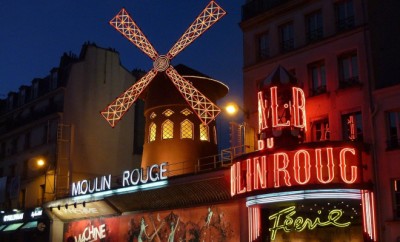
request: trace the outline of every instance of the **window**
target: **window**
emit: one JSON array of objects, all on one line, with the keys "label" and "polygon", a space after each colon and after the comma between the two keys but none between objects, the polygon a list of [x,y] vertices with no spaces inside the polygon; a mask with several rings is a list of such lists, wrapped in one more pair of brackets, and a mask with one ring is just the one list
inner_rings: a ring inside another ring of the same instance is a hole
[{"label": "window", "polygon": [[173,122],[169,120],[166,120],[162,125],[162,139],[171,139],[173,138],[173,134],[174,126]]},{"label": "window", "polygon": [[362,141],[363,139],[362,118],[361,112],[353,112],[355,113],[351,113],[343,115],[342,116],[343,137],[344,140],[358,141]]},{"label": "window", "polygon": [[209,127],[207,125],[201,124],[200,125],[200,140],[203,141],[209,141]]},{"label": "window", "polygon": [[350,29],[354,27],[355,23],[354,12],[353,5],[353,1],[351,0],[345,0],[343,1],[337,2],[335,5],[336,25],[337,31],[342,31]]},{"label": "window", "polygon": [[185,109],[180,112],[185,116],[188,116],[193,113],[188,109],[186,107]]},{"label": "window", "polygon": [[338,60],[339,76],[339,87],[341,88],[345,88],[351,86],[358,85],[360,84],[359,79],[358,66],[357,53],[353,52],[339,56]]},{"label": "window", "polygon": [[266,59],[270,56],[269,49],[270,45],[269,40],[269,36],[267,32],[266,32],[257,36],[257,61],[260,61]]},{"label": "window", "polygon": [[309,65],[308,64],[309,75],[310,77],[311,95],[316,95],[327,92],[326,91],[326,78],[325,65],[323,61],[318,61],[320,62],[313,63]]},{"label": "window", "polygon": [[394,214],[394,218],[396,219],[400,219],[400,179],[394,179],[392,185],[393,194],[393,198],[394,210],[393,208]]},{"label": "window", "polygon": [[188,120],[184,120],[181,124],[180,126],[181,135],[181,139],[193,139],[193,130],[194,126],[192,122]]},{"label": "window", "polygon": [[164,115],[167,117],[171,116],[174,112],[172,110],[168,109],[164,111],[163,114]]},{"label": "window", "polygon": [[321,11],[317,11],[306,16],[306,35],[307,41],[308,43],[322,39],[323,35],[323,26],[322,15]]},{"label": "window", "polygon": [[330,136],[329,123],[328,118],[324,119],[323,119],[315,121],[312,124],[312,141],[323,141],[330,140]]},{"label": "window", "polygon": [[393,149],[400,148],[400,111],[394,111],[392,112],[387,112],[388,137],[387,144],[387,148],[389,149]]},{"label": "window", "polygon": [[151,123],[149,126],[149,142],[155,141],[156,137],[156,127],[157,127],[155,123]]},{"label": "window", "polygon": [[286,52],[291,50],[294,49],[294,39],[293,24],[294,23],[290,22],[279,27],[280,41],[280,46],[281,52]]}]

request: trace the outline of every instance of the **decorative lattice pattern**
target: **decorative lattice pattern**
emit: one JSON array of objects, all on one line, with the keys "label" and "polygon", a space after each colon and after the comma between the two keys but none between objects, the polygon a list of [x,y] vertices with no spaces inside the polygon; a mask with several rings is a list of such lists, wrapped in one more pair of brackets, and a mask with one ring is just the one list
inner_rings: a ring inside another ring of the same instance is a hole
[{"label": "decorative lattice pattern", "polygon": [[209,127],[207,125],[201,124],[200,125],[200,140],[203,141],[209,141]]},{"label": "decorative lattice pattern", "polygon": [[112,127],[114,127],[137,99],[142,92],[147,86],[157,73],[154,71],[150,71],[137,82],[129,88],[123,93],[113,102],[101,112],[102,115]]},{"label": "decorative lattice pattern", "polygon": [[125,9],[122,9],[109,23],[125,37],[153,60],[153,69],[148,72],[145,76],[122,94],[106,108],[101,113],[103,117],[107,120],[112,127],[114,127],[147,86],[157,73],[165,71],[190,106],[200,119],[203,124],[207,124],[214,119],[220,113],[220,109],[186,80],[177,73],[169,63],[173,58],[227,13],[217,4],[213,1],[210,2],[166,55],[159,55],[154,48]]},{"label": "decorative lattice pattern", "polygon": [[182,36],[170,50],[167,55],[171,58],[175,57],[179,53],[196,39],[227,13],[214,1],[210,1],[210,2],[186,31]]},{"label": "decorative lattice pattern", "polygon": [[157,116],[156,113],[152,112],[150,116],[150,119],[153,119]]},{"label": "decorative lattice pattern", "polygon": [[131,42],[152,59],[155,60],[159,56],[157,52],[145,36],[137,25],[130,16],[127,11],[123,8],[110,22],[110,26],[111,25]]},{"label": "decorative lattice pattern", "polygon": [[156,139],[156,133],[157,125],[155,123],[151,123],[149,127],[149,142],[155,141]]},{"label": "decorative lattice pattern", "polygon": [[173,113],[174,115],[174,111],[170,110],[172,109],[168,109],[164,111],[163,114],[164,115],[167,117],[170,117]]},{"label": "decorative lattice pattern", "polygon": [[203,123],[203,124],[207,124],[216,118],[216,117],[221,111],[219,107],[212,102],[204,95],[194,87],[191,83],[186,80],[181,76],[179,74],[171,65],[166,71],[166,73],[170,78],[174,84],[178,89],[186,101],[192,108],[197,115]]},{"label": "decorative lattice pattern", "polygon": [[188,109],[185,109],[180,112],[185,116],[187,116],[193,113]]},{"label": "decorative lattice pattern", "polygon": [[184,120],[181,124],[180,130],[181,134],[181,139],[193,139],[193,136],[194,126],[192,122],[188,120]]},{"label": "decorative lattice pattern", "polygon": [[166,120],[162,125],[162,139],[171,139],[173,138],[174,124],[172,121],[168,120]]}]

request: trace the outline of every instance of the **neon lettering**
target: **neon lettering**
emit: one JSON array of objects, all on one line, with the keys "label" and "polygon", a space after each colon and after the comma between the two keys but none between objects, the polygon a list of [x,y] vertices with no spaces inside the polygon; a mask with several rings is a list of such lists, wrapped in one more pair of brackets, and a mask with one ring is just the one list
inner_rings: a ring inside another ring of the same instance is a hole
[{"label": "neon lettering", "polygon": [[305,99],[305,95],[302,89],[301,88],[293,87],[292,90],[293,100],[293,104],[292,106],[293,110],[292,114],[293,118],[293,126],[297,127],[298,128],[304,128],[306,131],[306,118]]},{"label": "neon lettering", "polygon": [[[333,226],[337,227],[342,228],[350,226],[351,222],[342,223],[338,221],[342,216],[344,212],[340,209],[334,209],[330,211],[327,217],[326,221],[322,222],[320,217],[317,217],[313,220],[309,218],[304,218],[300,216],[294,219],[293,217],[296,213],[295,206],[291,206],[269,216],[269,220],[273,221],[273,227],[268,229],[271,233],[271,240],[275,240],[277,232],[280,230],[282,230],[287,233],[293,231],[300,232],[306,229],[313,230],[317,227]],[[321,215],[320,209],[317,213]]]},{"label": "neon lettering", "polygon": [[[288,170],[287,172],[287,168],[289,164],[289,158],[287,154],[282,152],[280,153],[276,153],[272,156],[274,156],[274,168],[275,166],[274,173],[274,187],[276,188],[280,187],[280,178],[279,173],[282,172],[284,173],[284,179],[286,186],[291,186],[290,180],[290,176]],[[283,163],[282,167],[278,164]],[[282,160],[278,157],[282,157],[283,158]]]},{"label": "neon lettering", "polygon": [[272,122],[272,127],[276,128],[277,127],[289,127],[290,125],[290,120],[287,120],[286,123],[279,123],[278,107],[277,92],[277,87],[272,87],[270,88],[271,96],[271,104]]},{"label": "neon lettering", "polygon": [[260,132],[265,129],[268,128],[267,121],[267,100],[264,100],[262,92],[258,92],[258,114],[259,132]]},{"label": "neon lettering", "polygon": [[261,156],[261,160],[260,162],[260,157],[256,157],[253,159],[254,165],[253,164],[254,170],[254,189],[257,190],[261,188],[266,188],[267,186],[267,175],[266,160],[266,156]]},{"label": "neon lettering", "polygon": [[357,166],[351,166],[351,179],[348,179],[347,176],[346,166],[347,168],[346,159],[346,153],[350,152],[351,154],[355,156],[355,149],[349,148],[345,148],[340,151],[340,160],[341,176],[342,180],[346,183],[350,184],[354,183],[357,178]]},{"label": "neon lettering", "polygon": [[328,147],[324,148],[308,148],[292,151],[282,151],[274,153],[259,152],[260,156],[256,154],[248,157],[244,160],[236,160],[231,168],[231,196],[262,189],[270,189],[282,187],[311,185],[312,184],[333,184],[342,183],[353,184],[360,181],[357,165],[362,164],[357,160],[361,158],[356,155],[356,149],[345,147]]},{"label": "neon lettering", "polygon": [[[310,155],[306,150],[300,150],[296,152],[294,156],[294,178],[297,183],[302,185],[307,184],[310,180],[311,176],[311,172]],[[300,169],[303,168],[304,168],[304,181],[301,181],[301,174]],[[300,166],[300,156],[302,155],[304,163],[304,166]]]},{"label": "neon lettering", "polygon": [[246,178],[246,190],[247,192],[252,191],[252,178],[253,172],[252,165],[252,161],[251,159],[247,159],[246,162],[247,167]]},{"label": "neon lettering", "polygon": [[243,184],[244,180],[242,177],[241,170],[241,164],[242,163],[238,162],[236,164],[236,171],[237,179],[236,177],[237,185],[237,193],[239,194],[244,193],[246,192],[246,188]]},{"label": "neon lettering", "polygon": [[327,148],[327,166],[326,170],[328,171],[328,179],[326,180],[324,180],[323,171],[322,158],[322,154],[321,156],[322,149],[315,149],[316,163],[316,172],[318,181],[324,184],[325,184],[329,183],[333,181],[335,175],[334,171],[333,154],[333,149],[331,148]]}]

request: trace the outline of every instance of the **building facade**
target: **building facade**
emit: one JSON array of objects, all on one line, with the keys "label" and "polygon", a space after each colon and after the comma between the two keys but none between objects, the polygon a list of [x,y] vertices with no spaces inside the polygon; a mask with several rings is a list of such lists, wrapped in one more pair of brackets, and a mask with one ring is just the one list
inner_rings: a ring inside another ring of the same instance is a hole
[{"label": "building facade", "polygon": [[335,1],[326,0],[318,1],[282,1],[254,0],[245,3],[242,9],[242,19],[241,26],[244,38],[244,107],[250,115],[246,122],[257,128],[259,120],[257,109],[258,97],[254,95],[265,80],[279,65],[284,67],[299,81],[307,100],[306,104],[308,129],[305,134],[305,142],[318,142],[341,141],[362,142],[369,147],[372,163],[373,176],[371,178],[375,200],[376,224],[376,232],[372,239],[379,241],[396,241],[400,239],[398,215],[399,202],[397,185],[400,174],[397,163],[399,122],[398,115],[399,107],[398,103],[400,81],[395,71],[398,61],[394,61],[400,52],[398,45],[393,43],[399,40],[399,34],[390,30],[390,25],[399,21],[398,15],[394,13],[399,6],[397,1],[388,1],[383,4],[372,1],[353,0]]},{"label": "building facade", "polygon": [[[134,109],[125,116],[127,122],[112,130],[102,122],[100,112],[111,98],[116,96],[135,82],[134,75],[121,66],[118,53],[114,50],[101,48],[89,43],[83,45],[80,55],[64,54],[61,58],[59,66],[51,70],[50,75],[44,78],[37,78],[32,81],[32,85],[20,87],[19,92],[10,92],[7,98],[0,101],[1,114],[0,119],[0,168],[1,184],[0,205],[4,224],[8,225],[13,222],[29,222],[32,217],[25,214],[21,220],[4,220],[9,213],[14,214],[13,210],[19,213],[29,213],[49,201],[69,195],[71,181],[82,179],[82,177],[95,177],[106,172],[112,174],[119,173],[120,169],[130,169],[136,166],[140,166],[141,154],[135,146],[134,138],[137,146],[142,147],[143,135],[135,134],[135,127],[142,131],[144,123],[143,114],[135,114]],[[23,233],[15,232],[16,228],[4,231],[1,236],[3,242],[11,238],[15,239],[15,234],[20,234],[23,238]],[[30,227],[26,231],[36,231]],[[49,223],[47,222],[47,232],[49,231]]]}]

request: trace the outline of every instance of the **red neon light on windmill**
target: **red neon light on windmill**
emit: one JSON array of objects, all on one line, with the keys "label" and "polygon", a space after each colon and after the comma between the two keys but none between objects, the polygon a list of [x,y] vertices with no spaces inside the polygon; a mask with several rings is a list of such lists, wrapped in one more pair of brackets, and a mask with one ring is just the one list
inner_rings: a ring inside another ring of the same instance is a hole
[{"label": "red neon light on windmill", "polygon": [[211,1],[204,9],[182,36],[175,44],[166,55],[159,55],[152,45],[145,36],[124,8],[110,21],[111,25],[153,60],[153,68],[137,82],[125,91],[115,100],[104,109],[101,113],[102,115],[113,128],[137,99],[143,91],[149,84],[158,72],[165,72],[167,75],[202,122],[206,125],[213,120],[221,111],[218,106],[211,101],[193,86],[190,82],[186,80],[170,65],[170,61],[210,27],[227,13],[215,2]]}]

